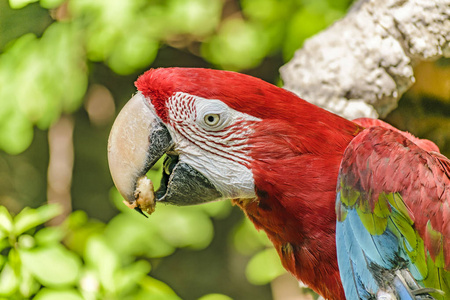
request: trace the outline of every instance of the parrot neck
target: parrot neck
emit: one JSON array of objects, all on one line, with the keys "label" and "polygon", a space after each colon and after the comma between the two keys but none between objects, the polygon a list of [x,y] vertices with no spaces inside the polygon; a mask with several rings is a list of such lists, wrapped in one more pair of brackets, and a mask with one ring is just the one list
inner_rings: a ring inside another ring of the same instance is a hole
[{"label": "parrot neck", "polygon": [[[336,254],[335,231],[336,222],[335,205],[337,177],[343,153],[348,144],[359,132],[362,128],[354,123],[344,119],[336,119],[343,124],[334,124],[321,130],[317,130],[303,126],[300,133],[295,127],[285,124],[269,124],[261,121],[261,128],[255,128],[255,134],[250,144],[255,145],[252,154],[254,160],[251,166],[255,182],[257,199],[233,200],[243,210],[256,227],[265,231],[275,247],[285,268],[300,280],[319,293],[327,299],[345,299],[339,273]],[[315,128],[321,124],[311,124]]]},{"label": "parrot neck", "polygon": [[[302,169],[293,170],[292,173],[276,174],[269,175],[273,191],[257,189],[258,199],[254,200],[243,200],[237,199],[233,201],[242,209],[258,230],[264,230],[276,249],[285,268],[298,279],[320,294],[326,299],[345,299],[339,273],[336,254],[335,231],[336,221],[335,208],[336,185],[328,185],[324,182],[336,183],[339,163],[336,159],[336,168],[329,168],[327,172],[322,174],[318,172],[308,180],[303,179],[301,185],[290,177],[304,177],[299,175]],[[327,178],[321,185],[316,179],[322,175]],[[258,178],[256,182],[257,187],[262,179]],[[284,188],[285,192],[274,191]],[[276,181],[280,182],[278,186],[274,185]],[[310,165],[311,170],[315,168]]]}]

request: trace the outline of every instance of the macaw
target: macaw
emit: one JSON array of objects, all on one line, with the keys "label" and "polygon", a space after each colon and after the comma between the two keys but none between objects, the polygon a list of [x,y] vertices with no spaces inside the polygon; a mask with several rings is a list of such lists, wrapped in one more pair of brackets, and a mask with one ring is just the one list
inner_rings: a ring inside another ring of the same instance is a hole
[{"label": "macaw", "polygon": [[[307,102],[290,92],[253,77],[233,72],[205,69],[177,68],[163,68],[146,71],[135,83],[138,91],[120,112],[111,131],[108,149],[109,164],[114,183],[130,207],[152,213],[155,202],[179,205],[192,205],[228,198],[241,208],[257,229],[265,231],[278,253],[284,267],[298,279],[328,299],[450,299],[450,162],[432,142],[416,138],[379,120],[361,119],[350,121]],[[161,187],[155,192],[145,174],[166,153]]]}]

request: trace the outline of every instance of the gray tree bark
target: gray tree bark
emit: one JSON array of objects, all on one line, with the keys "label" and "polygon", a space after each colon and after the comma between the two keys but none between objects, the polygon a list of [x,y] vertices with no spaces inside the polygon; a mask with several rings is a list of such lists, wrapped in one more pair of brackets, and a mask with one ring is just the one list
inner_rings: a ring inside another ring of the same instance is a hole
[{"label": "gray tree bark", "polygon": [[443,56],[450,57],[450,0],[360,0],[354,4],[346,16],[325,30],[306,41],[303,47],[297,51],[293,59],[280,69],[281,76],[285,84],[284,88],[294,92],[304,99],[347,118],[352,119],[359,117],[384,117],[395,108],[400,97],[415,81],[413,68],[418,62],[426,60],[435,60]]}]

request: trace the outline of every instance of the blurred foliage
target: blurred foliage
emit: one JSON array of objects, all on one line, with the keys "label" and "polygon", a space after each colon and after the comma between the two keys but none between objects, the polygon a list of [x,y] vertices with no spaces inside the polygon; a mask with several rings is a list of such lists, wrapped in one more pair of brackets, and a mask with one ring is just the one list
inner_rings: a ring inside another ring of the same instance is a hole
[{"label": "blurred foliage", "polygon": [[75,226],[88,222],[84,212],[75,212],[69,217],[64,224],[58,227],[49,227],[36,230],[38,226],[56,216],[61,212],[58,206],[45,205],[35,209],[26,208],[13,218],[4,206],[0,206],[0,240],[1,248],[0,298],[5,299],[69,299],[131,299],[137,299],[146,293],[150,300],[154,293],[148,293],[147,290],[157,290],[157,294],[165,296],[157,299],[179,299],[173,291],[165,285],[147,276],[151,266],[145,261],[124,261],[113,249],[106,238],[99,234],[104,226],[97,226],[97,230],[83,236],[85,242],[83,246],[83,251],[79,256],[70,246],[61,244],[73,231]]},{"label": "blurred foliage", "polygon": [[[122,106],[133,90],[132,81],[149,66],[197,66],[243,70],[273,82],[277,80],[277,70],[285,58],[289,59],[306,38],[324,28],[345,13],[351,0],[151,0],[96,0],[0,0],[0,126],[0,149],[10,154],[24,153],[19,157],[0,155],[0,198],[2,203],[18,213],[24,205],[36,206],[45,202],[45,177],[48,149],[45,131],[57,121],[61,114],[75,114],[74,149],[75,161],[72,185],[73,207],[89,212],[75,211],[59,228],[30,229],[24,237],[16,232],[8,239],[10,250],[4,250],[2,274],[7,274],[12,268],[16,275],[8,281],[9,290],[0,293],[18,298],[38,294],[35,298],[100,299],[107,296],[123,299],[153,289],[157,295],[164,284],[144,275],[150,271],[149,260],[160,266],[162,257],[169,256],[167,266],[177,249],[205,249],[214,239],[213,219],[220,220],[233,213],[228,202],[185,208],[159,207],[149,220],[127,210],[115,189],[109,190],[112,184],[107,171],[106,154],[106,138],[116,106]],[[207,254],[211,259],[194,267],[206,270],[224,248],[248,266],[229,281],[218,279],[228,270],[218,271],[207,279],[223,282],[222,290],[227,291],[233,286],[237,291],[245,277],[255,284],[266,284],[284,272],[264,234],[257,233],[248,220],[243,221],[242,214],[234,212],[235,221],[222,221],[229,229],[223,237],[219,236],[222,249]],[[44,266],[53,255],[67,271]],[[158,166],[147,175],[155,182],[159,182],[160,171]],[[108,197],[122,212],[118,214],[108,207]],[[236,250],[229,249],[227,236],[232,234]],[[211,294],[201,299],[227,299],[219,294]],[[28,246],[14,246],[19,239],[29,242]],[[93,221],[92,215],[109,222]],[[184,276],[171,277],[167,281],[175,281]],[[259,293],[250,298],[262,298]],[[216,268],[224,268],[218,261]],[[164,270],[158,276],[165,278]]]},{"label": "blurred foliage", "polygon": [[450,58],[441,58],[435,62],[422,62],[416,66],[414,71],[416,79],[415,83],[412,87],[402,98],[398,105],[399,107],[387,116],[386,121],[399,128],[410,132],[419,137],[429,139],[438,145],[441,151],[445,156],[450,157]]},{"label": "blurred foliage", "polygon": [[[39,226],[58,215],[61,211],[57,205],[45,205],[35,209],[26,208],[13,218],[4,206],[0,206],[0,299],[81,299],[181,299],[172,289],[162,282],[147,275],[150,270],[150,263],[144,259],[164,257],[172,253],[176,247],[190,247],[194,249],[204,248],[211,242],[213,229],[211,219],[207,217],[220,215],[227,211],[225,202],[195,207],[187,211],[160,208],[149,221],[123,205],[119,195],[115,191],[113,196],[120,209],[126,208],[107,224],[89,219],[84,211],[74,211],[62,225],[54,227]],[[202,299],[230,299],[224,295],[215,294],[202,297]],[[169,227],[163,220],[172,219]],[[175,230],[177,235],[166,234]]]},{"label": "blurred foliage", "polygon": [[[20,153],[30,145],[33,137],[33,124],[44,130],[55,122],[61,113],[71,113],[81,106],[88,84],[90,62],[104,62],[117,74],[131,74],[148,66],[154,61],[161,45],[165,44],[184,49],[202,57],[217,67],[238,70],[257,67],[266,57],[282,51],[286,60],[290,58],[307,37],[322,29],[343,15],[349,4],[350,0],[317,0],[313,1],[283,0],[243,0],[239,2],[216,0],[161,0],[157,1],[135,0],[99,1],[75,0],[68,1],[56,0],[9,0],[10,8],[6,5],[6,0],[1,0],[0,24],[2,33],[0,40],[1,49],[0,62],[0,100],[3,108],[0,112],[0,149],[12,154]],[[19,23],[16,18],[20,18],[27,25],[15,26]],[[40,7],[36,4],[28,5],[39,1]]]},{"label": "blurred foliage", "polygon": [[[67,0],[0,0],[0,151],[0,168],[0,221],[0,299],[178,299],[225,300],[233,298],[270,299],[269,282],[284,272],[277,256],[264,233],[256,232],[252,224],[235,208],[225,201],[200,206],[179,208],[159,205],[151,217],[146,219],[125,207],[120,196],[112,186],[106,160],[106,143],[113,116],[134,91],[133,82],[143,71],[151,67],[185,66],[222,68],[244,72],[274,83],[278,81],[278,68],[293,56],[295,50],[301,47],[305,39],[323,29],[345,14],[352,0]],[[450,140],[448,127],[450,108],[442,98],[449,99],[448,82],[433,79],[448,76],[447,59],[422,69],[414,89],[400,103],[403,112],[396,111],[389,116],[389,121],[400,128],[436,141],[446,155],[450,154]],[[46,202],[48,151],[47,130],[60,118],[61,114],[72,114],[74,121],[74,152],[75,160],[71,190],[75,211],[60,226],[48,227],[42,225],[61,212],[57,206],[38,206]],[[161,170],[159,164],[147,174],[155,182],[159,182]],[[447,68],[433,73],[443,63]],[[246,281],[262,286],[255,289]]]}]

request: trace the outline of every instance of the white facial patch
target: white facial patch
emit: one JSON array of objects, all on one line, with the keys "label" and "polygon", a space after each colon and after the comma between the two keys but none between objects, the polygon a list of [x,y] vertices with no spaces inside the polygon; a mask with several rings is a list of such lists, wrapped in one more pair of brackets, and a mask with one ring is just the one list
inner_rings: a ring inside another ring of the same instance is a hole
[{"label": "white facial patch", "polygon": [[260,121],[260,119],[232,109],[220,100],[202,98],[185,93],[177,92],[167,100],[169,124],[168,128],[175,143],[175,150],[179,155],[179,160],[190,165],[205,176],[226,198],[256,198],[253,176],[249,166],[252,159],[249,155],[250,148],[246,141],[252,133],[252,124]]}]

